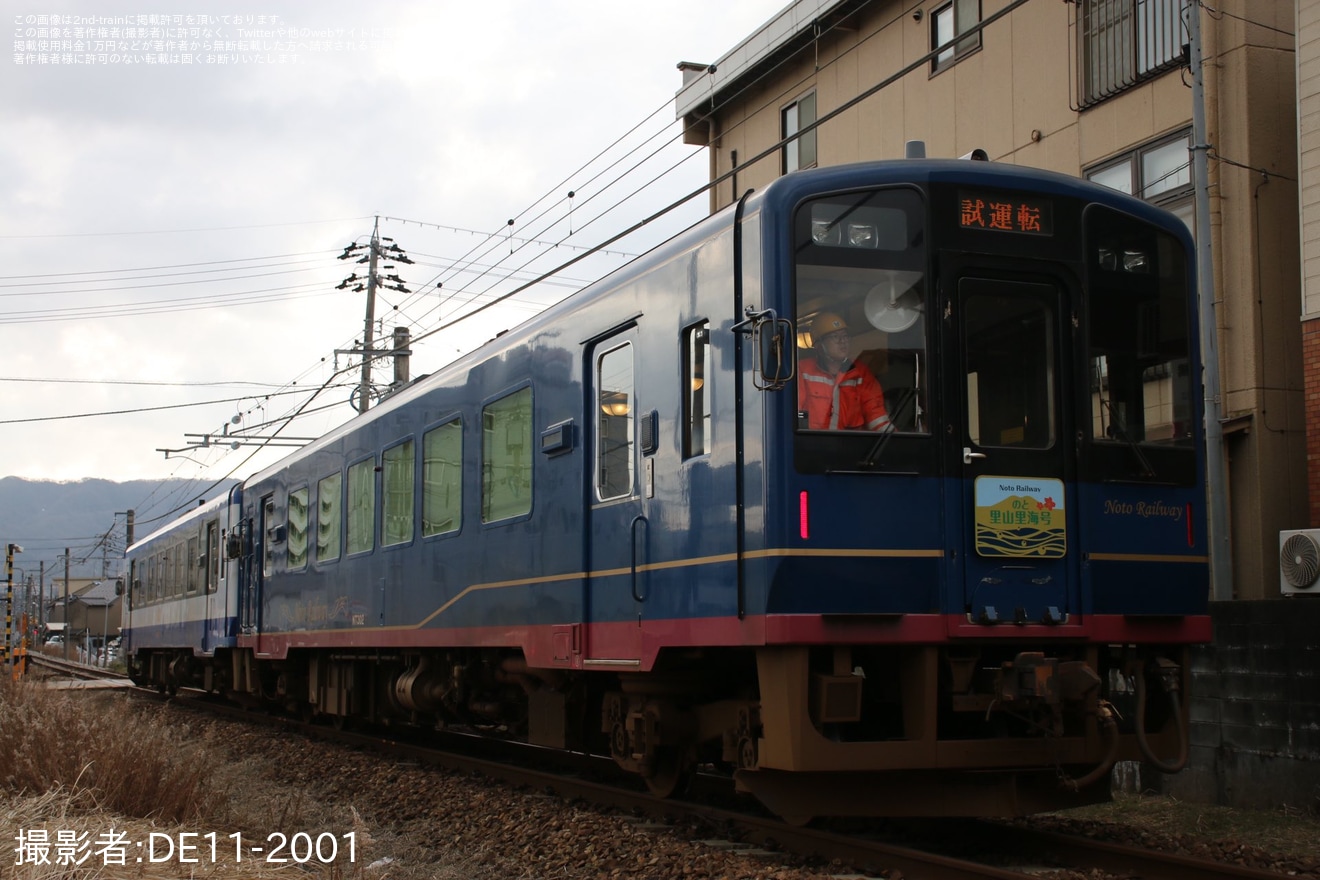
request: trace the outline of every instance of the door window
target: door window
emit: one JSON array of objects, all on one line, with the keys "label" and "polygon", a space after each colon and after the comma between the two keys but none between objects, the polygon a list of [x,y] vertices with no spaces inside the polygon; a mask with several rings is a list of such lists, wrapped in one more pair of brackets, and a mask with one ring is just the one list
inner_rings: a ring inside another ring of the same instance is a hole
[{"label": "door window", "polygon": [[633,375],[633,357],[631,344],[625,344],[600,355],[597,361],[597,400],[596,487],[597,499],[602,501],[631,495],[634,483],[634,424],[632,416],[635,401]]},{"label": "door window", "polygon": [[976,446],[1048,449],[1056,443],[1054,322],[1051,308],[1037,300],[995,292],[993,282],[986,282],[987,292],[970,295],[965,299],[966,367],[965,378],[967,440]]}]

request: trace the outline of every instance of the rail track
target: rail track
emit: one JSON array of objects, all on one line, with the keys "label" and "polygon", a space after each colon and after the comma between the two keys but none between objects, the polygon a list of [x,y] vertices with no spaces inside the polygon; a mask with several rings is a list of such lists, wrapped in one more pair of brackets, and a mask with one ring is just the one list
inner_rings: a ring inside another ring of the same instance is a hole
[{"label": "rail track", "polygon": [[[923,880],[1019,880],[1045,872],[1066,876],[1107,876],[1155,880],[1273,880],[1291,875],[1238,864],[1230,864],[998,822],[945,821],[926,823],[930,842],[916,846],[894,843],[892,826],[884,839],[855,823],[846,832],[820,827],[795,827],[778,819],[727,806],[730,787],[717,777],[698,777],[692,788],[705,796],[692,800],[658,799],[647,792],[606,781],[613,763],[523,747],[518,744],[494,744],[483,738],[448,734],[443,747],[411,741],[393,731],[369,732],[346,730],[250,710],[185,689],[173,697],[135,688],[135,695],[281,730],[366,751],[401,761],[481,775],[507,784],[585,802],[653,821],[657,829],[685,826],[718,829],[719,841],[706,841],[709,845],[735,847],[748,854],[792,854],[811,864],[845,865],[856,871]],[[108,671],[43,656],[38,663],[60,674],[92,678],[123,678]],[[552,758],[557,769],[549,770],[531,765]],[[471,754],[472,740],[479,740],[481,754]]]},{"label": "rail track", "polygon": [[27,654],[28,666],[47,670],[55,674],[76,680],[91,681],[124,682],[130,687],[131,683],[124,673],[101,667],[91,666],[74,661],[68,661],[32,650]]}]

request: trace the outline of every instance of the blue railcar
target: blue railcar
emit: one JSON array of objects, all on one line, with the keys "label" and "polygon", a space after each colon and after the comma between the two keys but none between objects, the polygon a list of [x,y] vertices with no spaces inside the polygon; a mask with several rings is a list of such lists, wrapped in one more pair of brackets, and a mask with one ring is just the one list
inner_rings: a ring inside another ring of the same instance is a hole
[{"label": "blue railcar", "polygon": [[[135,678],[174,688],[195,657],[206,661],[235,647],[237,634],[238,565],[236,552],[226,552],[227,543],[236,551],[241,510],[241,487],[235,486],[227,493],[193,509],[130,546],[126,554],[129,560],[129,590],[123,637],[126,655],[132,657]],[[209,675],[209,663],[196,666],[198,672]]]},{"label": "blue railcar", "polygon": [[[233,563],[238,567],[237,638],[143,673],[164,686],[195,683],[332,717],[488,727],[547,746],[599,749],[667,794],[697,767],[720,768],[784,816],[1013,814],[1106,798],[1109,768],[1119,759],[1142,759],[1171,772],[1186,759],[1186,647],[1210,636],[1198,340],[1189,235],[1177,218],[1121,194],[1060,175],[983,162],[907,160],[819,169],[785,176],[521,326],[390,397],[375,409],[244,482]],[[846,362],[830,374],[824,326],[847,331]],[[869,388],[867,404],[852,404],[848,384]],[[866,422],[851,426],[850,406],[867,407]]]}]

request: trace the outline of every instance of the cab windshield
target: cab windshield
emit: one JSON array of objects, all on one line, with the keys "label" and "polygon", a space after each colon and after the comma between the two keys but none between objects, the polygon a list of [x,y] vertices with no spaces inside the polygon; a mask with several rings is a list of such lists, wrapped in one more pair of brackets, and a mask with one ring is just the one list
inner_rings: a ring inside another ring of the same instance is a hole
[{"label": "cab windshield", "polygon": [[1185,252],[1174,236],[1104,208],[1094,207],[1087,214],[1089,307],[1087,313],[1090,398],[1091,477],[1114,480],[1132,479],[1184,483],[1194,480],[1195,370],[1191,359],[1189,274]]},{"label": "cab windshield", "polygon": [[927,292],[924,209],[920,194],[911,188],[898,188],[830,196],[804,203],[797,212],[794,226],[797,342],[796,425],[799,432],[924,433],[929,430],[927,411],[928,379],[926,315]]}]

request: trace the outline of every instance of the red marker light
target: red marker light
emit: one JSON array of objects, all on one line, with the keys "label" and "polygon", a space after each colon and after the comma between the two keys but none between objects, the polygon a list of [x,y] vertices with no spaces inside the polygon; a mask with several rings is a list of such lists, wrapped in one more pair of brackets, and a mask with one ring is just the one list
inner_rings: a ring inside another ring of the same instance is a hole
[{"label": "red marker light", "polygon": [[800,517],[800,535],[802,539],[809,539],[809,511],[808,494],[805,490],[800,493],[799,507]]}]

